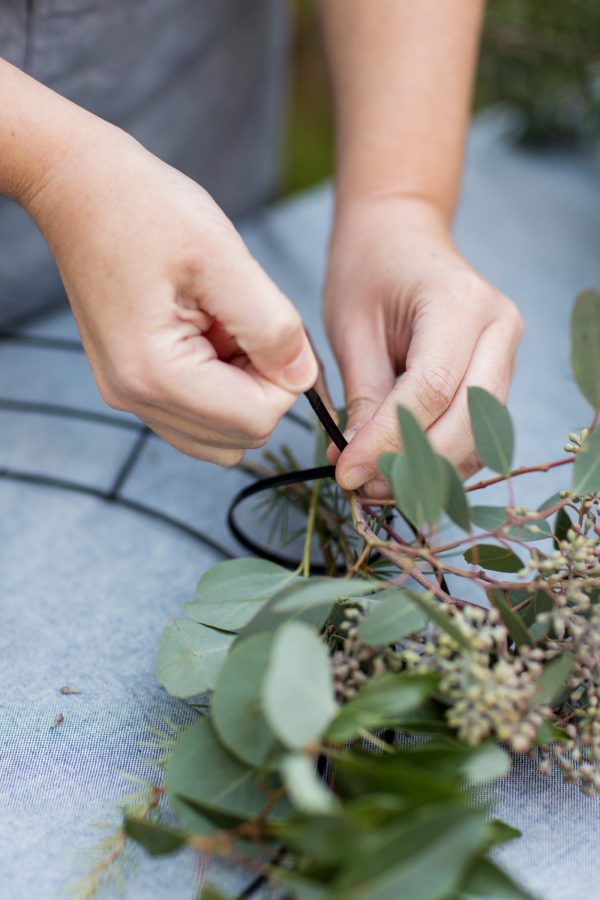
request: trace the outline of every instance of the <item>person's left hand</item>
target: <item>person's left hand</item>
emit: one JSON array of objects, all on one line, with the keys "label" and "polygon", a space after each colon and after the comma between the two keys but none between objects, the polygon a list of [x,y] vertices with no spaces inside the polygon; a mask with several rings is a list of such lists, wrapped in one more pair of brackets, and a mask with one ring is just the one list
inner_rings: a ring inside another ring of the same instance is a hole
[{"label": "person's left hand", "polygon": [[324,306],[325,324],[344,379],[348,420],[346,435],[351,443],[341,455],[333,446],[328,449],[329,460],[337,463],[336,478],[342,487],[351,491],[364,486],[367,496],[383,496],[390,492],[382,480],[376,482],[378,457],[385,451],[401,448],[396,407],[401,404],[409,408],[425,428],[435,450],[450,459],[464,478],[479,468],[468,416],[467,387],[474,384],[485,388],[502,401],[506,400],[523,325],[515,305],[476,273],[455,248],[441,213],[426,201],[394,195],[350,201],[338,207],[331,245]]}]

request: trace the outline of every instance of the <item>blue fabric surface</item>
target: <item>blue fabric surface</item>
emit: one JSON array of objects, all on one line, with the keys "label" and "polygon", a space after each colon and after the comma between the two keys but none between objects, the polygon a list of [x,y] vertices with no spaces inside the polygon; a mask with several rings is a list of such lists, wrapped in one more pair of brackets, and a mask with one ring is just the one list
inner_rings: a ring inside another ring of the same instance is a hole
[{"label": "blue fabric surface", "polygon": [[[183,722],[187,712],[156,686],[153,673],[157,643],[165,621],[177,614],[202,571],[219,559],[215,553],[167,526],[93,497],[0,480],[0,553],[2,628],[0,632],[0,711],[3,727],[0,743],[0,898],[53,900],[65,896],[69,885],[91,867],[89,849],[100,838],[94,820],[120,821],[116,802],[133,788],[121,772],[148,778],[147,724],[159,726],[163,713]],[[563,156],[531,156],[508,148],[498,136],[498,123],[491,121],[474,127],[457,235],[462,248],[481,270],[520,304],[527,326],[510,405],[518,428],[517,462],[531,463],[559,456],[566,431],[585,422],[589,414],[568,375],[568,321],[572,299],[581,287],[600,284],[600,257],[597,246],[600,215],[600,181],[586,162]],[[543,900],[572,900],[600,897],[598,801],[586,799],[557,779],[541,779],[527,761],[518,760],[514,772],[493,791],[498,814],[524,830],[524,837],[499,853],[512,872]],[[298,305],[326,362],[337,400],[341,389],[320,323],[319,294],[332,201],[326,186],[249,221],[243,231],[254,252]],[[134,433],[96,424],[63,424],[44,416],[1,413],[0,465],[48,473],[102,488],[108,487],[137,437]],[[167,511],[208,533],[234,553],[236,549],[223,524],[227,501],[248,477],[238,471],[224,471],[184,458],[151,437],[124,486],[124,495]],[[83,360],[74,354],[41,351],[0,343],[0,395],[104,411]],[[190,853],[158,862],[138,853],[136,866],[127,877],[128,898],[193,898],[199,869]],[[560,483],[560,473],[548,473],[519,484],[519,499],[528,504],[546,499]],[[73,335],[73,324],[65,309],[26,326],[29,333]],[[297,426],[282,423],[273,442],[291,441],[303,464],[312,462],[310,443]],[[216,874],[221,884],[243,884],[240,874],[222,867]],[[64,683],[77,687],[82,694],[65,696],[58,692]],[[59,728],[50,727],[59,712],[65,717]],[[114,884],[99,896],[117,896]]]}]

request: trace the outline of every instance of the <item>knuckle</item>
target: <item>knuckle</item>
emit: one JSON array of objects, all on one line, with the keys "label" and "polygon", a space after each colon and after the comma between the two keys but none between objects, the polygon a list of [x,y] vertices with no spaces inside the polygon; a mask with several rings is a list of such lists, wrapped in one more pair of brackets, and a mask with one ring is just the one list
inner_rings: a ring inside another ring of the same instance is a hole
[{"label": "knuckle", "polygon": [[446,409],[450,404],[456,392],[457,386],[457,380],[448,369],[439,365],[433,365],[422,370],[420,377],[420,403],[429,414],[438,414]]},{"label": "knuckle", "polygon": [[477,472],[482,468],[482,464],[474,449],[461,461],[457,467],[460,477],[464,480],[475,474]]},{"label": "knuckle", "polygon": [[97,385],[101,398],[106,405],[110,408],[117,411],[130,411],[130,406],[122,394],[111,384],[107,381],[103,380],[97,380]]},{"label": "knuckle", "polygon": [[155,382],[155,377],[153,373],[153,366],[141,355],[134,355],[117,361],[114,365],[114,383],[118,392],[129,401],[146,401],[158,394],[158,387]]},{"label": "knuckle", "polygon": [[244,451],[240,450],[231,450],[229,451],[223,451],[222,455],[219,459],[219,464],[225,468],[232,468],[240,463],[244,455]]},{"label": "knuckle", "polygon": [[512,330],[517,338],[518,340],[522,336],[524,329],[524,322],[522,314],[514,302],[506,298],[505,300],[504,315]]},{"label": "knuckle", "polygon": [[278,418],[273,410],[265,410],[256,414],[248,424],[247,431],[247,438],[249,442],[248,446],[260,447],[267,443],[271,436],[278,422]]},{"label": "knuckle", "polygon": [[468,306],[474,304],[478,306],[481,305],[482,293],[489,292],[489,287],[483,279],[475,272],[469,269],[462,269],[450,275],[445,288],[454,295],[461,298]]},{"label": "knuckle", "polygon": [[299,349],[298,344],[302,334],[302,325],[299,315],[292,309],[283,308],[271,314],[260,330],[260,343],[266,349],[280,350],[287,348],[291,357],[295,356]]}]

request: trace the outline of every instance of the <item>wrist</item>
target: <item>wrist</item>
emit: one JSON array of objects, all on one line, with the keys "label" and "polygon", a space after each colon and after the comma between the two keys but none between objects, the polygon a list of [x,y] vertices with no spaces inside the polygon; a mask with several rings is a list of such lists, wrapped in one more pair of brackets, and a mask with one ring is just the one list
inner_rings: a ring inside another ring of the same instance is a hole
[{"label": "wrist", "polygon": [[0,192],[24,207],[41,226],[39,219],[44,219],[46,200],[52,197],[51,185],[58,181],[64,189],[71,181],[76,182],[81,161],[103,144],[111,133],[120,133],[118,129],[54,92],[4,61],[0,61],[0,107],[2,111],[0,118]]},{"label": "wrist", "polygon": [[440,204],[428,196],[392,189],[364,192],[356,192],[336,196],[332,233],[332,239],[348,231],[355,233],[357,228],[364,234],[364,229],[383,227],[397,239],[400,231],[409,237],[426,236],[430,239],[436,238],[445,243],[452,243],[449,220]]}]

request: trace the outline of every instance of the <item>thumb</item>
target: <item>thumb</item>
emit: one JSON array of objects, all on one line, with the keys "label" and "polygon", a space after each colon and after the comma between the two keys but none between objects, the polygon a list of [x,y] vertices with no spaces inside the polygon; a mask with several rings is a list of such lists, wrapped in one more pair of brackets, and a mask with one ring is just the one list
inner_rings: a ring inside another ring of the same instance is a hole
[{"label": "thumb", "polygon": [[215,267],[215,273],[210,272],[210,295],[202,297],[203,306],[221,323],[248,357],[258,373],[287,391],[299,393],[314,385],[318,372],[318,365],[299,315],[292,303],[277,287],[241,241],[232,254],[232,244],[227,245],[227,261],[225,265]]}]

